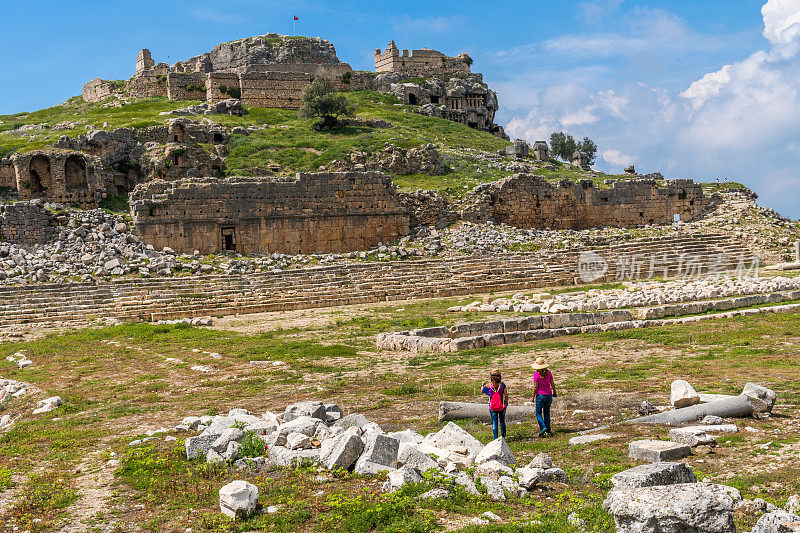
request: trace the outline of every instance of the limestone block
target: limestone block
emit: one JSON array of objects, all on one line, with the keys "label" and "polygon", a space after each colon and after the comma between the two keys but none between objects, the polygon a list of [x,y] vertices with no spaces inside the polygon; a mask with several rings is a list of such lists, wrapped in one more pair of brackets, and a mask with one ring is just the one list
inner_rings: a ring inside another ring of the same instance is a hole
[{"label": "limestone block", "polygon": [[382,470],[391,470],[396,468],[399,446],[399,440],[377,433],[370,433],[365,438],[363,452],[356,462],[354,471],[359,474],[375,474]]},{"label": "limestone block", "polygon": [[237,519],[245,519],[252,515],[255,511],[259,493],[257,486],[242,480],[236,480],[222,487],[219,491],[219,503],[221,512],[229,517]]},{"label": "limestone block", "polygon": [[[344,433],[323,443],[328,449],[321,452],[320,460],[327,469],[339,468],[348,469],[355,463],[363,451],[364,444],[361,438],[357,435],[350,433]],[[330,446],[327,442],[331,442]]]},{"label": "limestone block", "polygon": [[688,445],[666,441],[646,440],[632,441],[629,445],[628,456],[632,459],[644,461],[653,463],[677,460],[691,455],[691,449]]},{"label": "limestone block", "polygon": [[682,463],[670,462],[661,462],[651,464],[641,465],[615,474],[611,480],[613,489],[632,489],[651,486],[670,485],[685,483],[696,483],[697,479],[690,467]]},{"label": "limestone block", "polygon": [[285,410],[283,416],[284,422],[289,422],[301,417],[306,417],[315,418],[321,420],[326,420],[326,410],[324,405],[322,402],[310,401],[304,401],[288,405]]},{"label": "limestone block", "polygon": [[686,407],[700,403],[700,398],[698,394],[691,384],[684,380],[674,380],[671,385],[671,392],[670,401],[673,406],[677,408],[681,408]]},{"label": "limestone block", "polygon": [[602,507],[614,517],[617,533],[656,533],[671,532],[736,533],[732,513],[734,502],[726,489],[719,485],[700,483],[690,483],[672,485],[643,487],[610,491]]}]

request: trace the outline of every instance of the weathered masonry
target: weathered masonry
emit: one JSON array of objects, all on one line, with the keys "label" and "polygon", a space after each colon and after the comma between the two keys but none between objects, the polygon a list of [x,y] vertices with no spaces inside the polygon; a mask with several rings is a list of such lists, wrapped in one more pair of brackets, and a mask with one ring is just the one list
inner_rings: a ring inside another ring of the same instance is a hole
[{"label": "weathered masonry", "polygon": [[467,54],[463,53],[455,57],[449,57],[438,51],[425,48],[411,51],[405,49],[400,52],[394,41],[390,41],[385,51],[374,49],[374,64],[376,73],[395,72],[414,76],[427,77],[441,74],[464,73],[469,73],[472,60]]},{"label": "weathered masonry", "polygon": [[140,185],[131,196],[131,209],[135,226],[143,241],[160,248],[168,246],[180,252],[189,253],[195,250],[205,253],[236,251],[244,253],[298,253],[337,252],[367,249],[380,243],[395,240],[409,233],[409,215],[402,206],[394,186],[388,176],[378,172],[300,173],[293,178],[246,177],[187,179],[172,182],[156,181]]},{"label": "weathered masonry", "polygon": [[708,204],[709,198],[704,195],[701,186],[691,180],[668,180],[665,187],[659,187],[654,180],[632,180],[615,182],[610,189],[597,189],[591,180],[576,181],[562,180],[555,186],[540,176],[518,174],[508,178],[476,187],[469,196],[470,207],[462,214],[462,218],[475,222],[490,220],[522,228],[580,229],[604,226],[633,227],[651,224],[671,223],[677,218],[683,221],[693,220]]},{"label": "weathered masonry", "polygon": [[90,102],[97,101],[125,92],[137,98],[165,96],[172,100],[203,100],[214,102],[231,98],[240,99],[243,104],[260,107],[297,108],[301,106],[302,90],[315,78],[328,78],[338,90],[367,89],[373,73],[353,71],[350,65],[339,60],[331,43],[319,38],[295,37],[268,34],[220,44],[209,52],[174,64],[155,63],[148,49],[141,50],[137,58],[135,75],[128,80],[115,82],[96,78],[83,86],[83,99]]},{"label": "weathered masonry", "polygon": [[20,200],[42,198],[82,207],[94,207],[101,197],[105,195],[105,183],[102,175],[95,170],[100,167],[99,159],[80,152],[48,149],[34,151],[13,155],[7,164],[0,169],[0,187],[16,190]]}]

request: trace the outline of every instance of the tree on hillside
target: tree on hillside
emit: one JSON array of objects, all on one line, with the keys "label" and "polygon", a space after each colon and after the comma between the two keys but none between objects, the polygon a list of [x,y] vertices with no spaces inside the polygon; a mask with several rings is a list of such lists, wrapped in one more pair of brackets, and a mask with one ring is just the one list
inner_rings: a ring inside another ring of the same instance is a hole
[{"label": "tree on hillside", "polygon": [[576,150],[585,152],[589,158],[589,163],[592,164],[596,158],[597,148],[596,144],[586,136],[581,142],[576,142],[572,135],[561,132],[555,132],[551,134],[550,141],[551,155],[564,161],[571,161],[573,155]]},{"label": "tree on hillside", "polygon": [[551,146],[551,152],[554,157],[559,158],[565,161],[570,161],[577,146],[576,142],[572,136],[573,135],[565,134],[562,132],[555,132],[551,134],[550,142]]},{"label": "tree on hillside", "polygon": [[300,108],[299,115],[304,118],[319,117],[319,121],[314,124],[314,129],[320,131],[329,131],[342,127],[338,117],[345,116],[351,116],[355,114],[356,106],[350,103],[344,94],[336,94],[332,83],[326,79],[315,79],[303,90],[303,98],[304,106]]},{"label": "tree on hillside", "polygon": [[596,144],[588,137],[584,137],[582,141],[577,145],[577,149],[585,153],[588,157],[589,166],[593,164],[596,158],[597,148]]}]

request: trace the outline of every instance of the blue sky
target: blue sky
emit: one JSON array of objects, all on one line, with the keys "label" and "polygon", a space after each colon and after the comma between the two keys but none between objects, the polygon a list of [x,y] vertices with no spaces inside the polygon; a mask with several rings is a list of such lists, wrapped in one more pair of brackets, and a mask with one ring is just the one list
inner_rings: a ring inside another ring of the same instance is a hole
[{"label": "blue sky", "polygon": [[633,163],[641,172],[660,171],[666,176],[743,181],[759,193],[763,204],[800,219],[800,83],[800,0],[638,2],[627,0],[588,0],[581,2],[531,2],[314,1],[228,0],[98,2],[30,0],[26,3],[3,1],[3,19],[14,21],[0,31],[0,114],[34,110],[53,105],[79,93],[83,83],[93,78],[120,79],[131,76],[139,48],[150,48],[156,61],[174,62],[206,51],[221,42],[270,32],[292,33],[292,14],[298,15],[297,34],[322,37],[334,42],[339,58],[357,69],[372,69],[372,50],[394,39],[400,48],[432,47],[453,55],[466,50],[475,60],[474,67],[499,94],[501,108],[497,119],[511,135],[537,141],[557,129],[593,138],[599,146],[598,169],[611,172]]}]

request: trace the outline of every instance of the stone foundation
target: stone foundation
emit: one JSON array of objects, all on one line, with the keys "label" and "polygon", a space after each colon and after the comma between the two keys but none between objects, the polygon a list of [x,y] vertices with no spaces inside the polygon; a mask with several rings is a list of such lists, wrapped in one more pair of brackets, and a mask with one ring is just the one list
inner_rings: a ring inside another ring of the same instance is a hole
[{"label": "stone foundation", "polygon": [[213,178],[189,179],[172,182],[155,181],[139,186],[131,196],[131,208],[136,228],[143,240],[159,248],[168,246],[180,252],[190,253],[195,250],[205,253],[232,251],[247,253],[298,253],[337,252],[366,249],[381,243],[398,239],[409,232],[409,218],[389,177],[376,172],[298,174],[295,178]]}]

